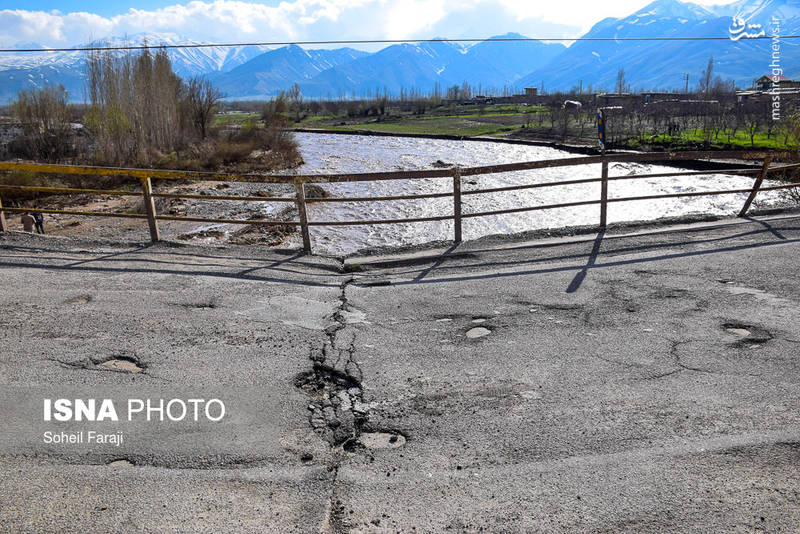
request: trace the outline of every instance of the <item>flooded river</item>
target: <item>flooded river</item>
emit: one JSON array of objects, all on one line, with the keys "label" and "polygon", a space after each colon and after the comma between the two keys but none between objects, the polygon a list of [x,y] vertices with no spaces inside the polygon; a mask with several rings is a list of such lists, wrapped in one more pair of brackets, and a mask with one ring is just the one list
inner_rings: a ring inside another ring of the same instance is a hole
[{"label": "flooded river", "polygon": [[[370,172],[433,169],[437,161],[464,166],[475,166],[572,157],[576,155],[552,148],[487,142],[297,133],[297,137],[305,163],[297,172],[316,173]],[[453,238],[452,220],[439,222],[328,227],[311,227],[314,252],[337,254],[349,253],[365,247],[407,245]],[[463,238],[467,240],[493,234],[503,234],[555,227],[596,224],[599,219],[599,205],[470,218],[463,220]],[[440,216],[452,213],[452,200],[447,198],[433,199],[347,203],[314,203],[309,206],[309,219],[313,221],[361,220]],[[626,202],[609,204],[608,222],[651,220],[662,217],[699,213],[728,215],[738,212],[746,197],[743,193],[720,196]],[[593,183],[469,196],[463,197],[463,213],[598,199],[601,184]],[[746,188],[753,184],[753,176],[716,175],[613,181],[609,184],[609,198],[667,193]],[[599,177],[601,167],[594,165],[525,171],[464,178],[463,190]],[[325,184],[325,188],[334,196],[380,196],[448,192],[452,191],[452,181],[448,178],[437,179]],[[610,176],[675,172],[675,168],[644,164],[613,163],[609,169]],[[759,205],[771,204],[780,200],[777,192],[759,194]]]}]

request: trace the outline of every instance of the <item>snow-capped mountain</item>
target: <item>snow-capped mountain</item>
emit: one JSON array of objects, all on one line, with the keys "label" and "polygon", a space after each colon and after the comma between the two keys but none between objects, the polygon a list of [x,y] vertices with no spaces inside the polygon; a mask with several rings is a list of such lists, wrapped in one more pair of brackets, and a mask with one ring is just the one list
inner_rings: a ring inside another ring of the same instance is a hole
[{"label": "snow-capped mountain", "polygon": [[330,50],[306,50],[296,45],[289,45],[261,54],[228,71],[211,77],[211,81],[225,94],[234,97],[268,97],[288,88],[295,83],[304,83],[327,71],[370,54],[350,48],[345,48]]},{"label": "snow-capped mountain", "polygon": [[209,46],[208,42],[200,41],[184,38],[174,34],[158,33],[141,33],[125,38],[115,38],[96,41],[92,46],[117,46],[147,44],[155,47],[160,46],[189,45],[189,48],[168,48],[168,53],[172,62],[173,68],[179,76],[186,77],[228,71],[269,50],[267,46],[241,46],[231,47]]},{"label": "snow-capped mountain", "polygon": [[507,34],[502,36],[493,37],[468,48],[457,43],[442,41],[425,42],[416,44],[408,43],[393,45],[370,55],[326,71],[301,86],[304,92],[317,95],[358,95],[388,92],[397,95],[402,88],[430,92],[437,86],[443,91],[454,85],[459,85],[466,81],[475,87],[481,86],[485,89],[501,89],[507,85],[513,85],[526,72],[544,64],[565,49],[561,44],[550,45],[529,41],[515,41],[491,42],[501,38],[523,38],[518,34]]},{"label": "snow-capped mountain", "polygon": [[[86,52],[76,51],[56,51],[52,52],[12,52],[0,54],[0,102],[11,101],[21,89],[32,89],[61,84],[68,90],[71,100],[82,101],[85,82]],[[181,76],[186,78],[197,75],[207,75],[232,69],[269,50],[267,46],[221,47],[217,46],[198,46],[191,48],[167,48],[175,71]],[[72,47],[77,48],[150,45],[154,47],[179,44],[204,45],[209,43],[182,38],[173,34],[141,33],[124,37],[111,37]],[[19,43],[12,48],[23,49],[43,48],[35,43]]]},{"label": "snow-capped mountain", "polygon": [[[426,93],[438,86],[444,92],[449,86],[467,83],[487,89],[500,89],[507,85],[512,85],[524,74],[544,64],[565,49],[563,45],[528,41],[510,42],[496,39],[523,38],[518,34],[505,34],[469,47],[456,43],[441,41],[392,45],[372,54],[350,48],[329,50],[305,49],[294,45],[266,51],[255,47],[197,47],[168,49],[175,70],[180,76],[206,75],[228,98],[261,98],[273,96],[297,82],[306,96],[317,97],[382,93],[399,94],[401,89],[415,89]],[[42,87],[46,85],[64,84],[73,100],[83,101],[85,62],[85,52],[43,52],[0,55],[0,101],[13,99],[20,89]],[[166,34],[138,34],[130,37],[102,39],[85,46],[97,47],[138,45],[144,42],[153,46],[176,44],[203,44]]]},{"label": "snow-capped mountain", "polygon": [[414,44],[406,43],[389,46],[377,52],[321,73],[310,81],[300,85],[304,92],[311,94],[326,95],[358,95],[388,92],[398,95],[400,88],[411,89],[432,90],[437,82],[445,84],[455,77],[461,69],[460,65],[464,60],[466,50],[458,44],[443,41]]},{"label": "snow-capped mountain", "polygon": [[[683,89],[688,73],[690,88],[696,87],[702,70],[706,68],[710,57],[714,57],[714,76],[733,80],[741,87],[749,87],[753,80],[767,73],[772,54],[770,40],[733,39],[741,22],[734,22],[733,16],[741,17],[753,34],[762,32],[771,36],[770,22],[776,17],[780,20],[782,35],[800,34],[800,3],[796,0],[742,0],[734,4],[710,9],[676,0],[658,0],[626,17],[619,19],[605,19],[593,27],[584,37],[616,39],[635,37],[720,37],[724,39],[709,41],[577,41],[549,64],[525,76],[519,83],[536,86],[543,84],[548,90],[568,90],[582,82],[584,88],[591,84],[594,89],[614,89],[618,70],[624,69],[626,81],[634,89]],[[800,78],[800,43],[796,40],[783,40],[781,44],[781,65],[788,78]]]},{"label": "snow-capped mountain", "polygon": [[[684,89],[688,73],[690,87],[695,87],[710,57],[714,56],[714,74],[734,81],[741,87],[749,87],[753,80],[767,73],[772,54],[770,40],[734,39],[744,23],[750,32],[772,33],[771,22],[779,19],[781,35],[800,34],[800,0],[740,0],[730,5],[705,7],[677,0],[657,0],[623,18],[606,18],[595,25],[584,37],[609,39],[605,41],[580,41],[568,46],[529,41],[497,41],[503,38],[520,38],[519,33],[498,36],[469,47],[445,41],[397,44],[371,54],[349,48],[329,50],[307,50],[294,45],[271,50],[260,47],[197,47],[168,49],[176,72],[185,77],[206,74],[229,98],[268,98],[298,82],[306,97],[357,96],[386,92],[397,95],[401,88],[429,92],[465,82],[485,90],[544,86],[548,90],[568,90],[581,84],[585,88],[614,90],[618,69],[624,69],[626,81],[633,89]],[[63,83],[74,100],[83,100],[84,52],[0,53],[0,103],[12,100],[20,89]],[[205,44],[169,34],[141,34],[95,41],[94,46],[122,44]],[[800,80],[800,40],[781,40],[781,65],[787,77]],[[721,40],[625,41],[620,39],[636,37],[717,37]]]}]

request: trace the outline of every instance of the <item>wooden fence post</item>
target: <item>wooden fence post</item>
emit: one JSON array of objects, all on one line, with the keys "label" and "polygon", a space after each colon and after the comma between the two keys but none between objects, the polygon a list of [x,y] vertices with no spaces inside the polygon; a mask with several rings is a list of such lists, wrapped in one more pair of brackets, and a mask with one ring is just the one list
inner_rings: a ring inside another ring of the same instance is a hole
[{"label": "wooden fence post", "polygon": [[601,229],[607,227],[608,188],[608,162],[603,160],[602,165],[601,185],[600,224]]},{"label": "wooden fence post", "polygon": [[304,189],[304,183],[300,181],[295,181],[296,191],[296,200],[299,213],[304,250],[307,254],[311,254],[311,243],[308,222]]},{"label": "wooden fence post", "polygon": [[461,189],[461,176],[460,169],[457,165],[454,169],[453,178],[453,196],[454,218],[454,243],[462,243],[462,212]]},{"label": "wooden fence post", "polygon": [[2,209],[2,198],[0,198],[0,232],[7,232],[8,230],[4,212]]},{"label": "wooden fence post", "polygon": [[157,225],[156,212],[154,201],[152,195],[152,188],[151,179],[149,178],[142,178],[141,181],[143,193],[143,201],[147,216],[151,239],[154,244],[160,240],[159,230]]},{"label": "wooden fence post", "polygon": [[739,214],[739,217],[745,217],[746,213],[750,207],[758,192],[767,173],[768,168],[771,162],[771,156],[766,156],[762,168],[754,183],[753,187],[742,209]]}]

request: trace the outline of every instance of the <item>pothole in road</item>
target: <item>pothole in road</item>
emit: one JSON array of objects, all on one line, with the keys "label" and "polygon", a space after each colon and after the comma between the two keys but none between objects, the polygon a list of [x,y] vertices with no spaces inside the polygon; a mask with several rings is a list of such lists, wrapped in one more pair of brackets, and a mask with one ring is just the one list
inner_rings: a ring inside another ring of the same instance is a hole
[{"label": "pothole in road", "polygon": [[197,309],[199,310],[214,309],[218,307],[217,303],[213,301],[206,302],[188,303],[183,303],[177,304],[186,309]]},{"label": "pothole in road", "polygon": [[128,460],[123,458],[124,459],[116,459],[111,461],[107,463],[108,466],[118,468],[125,468],[134,467],[135,465],[134,463]]},{"label": "pothole in road", "polygon": [[771,293],[758,289],[730,285],[727,289],[730,293],[737,296],[744,295],[752,296],[758,300],[777,306],[787,304],[787,300]]},{"label": "pothole in road", "polygon": [[97,367],[103,369],[117,372],[134,373],[141,373],[144,368],[138,361],[133,358],[122,356],[117,357],[113,357],[97,364]]},{"label": "pothole in road", "polygon": [[723,329],[728,333],[741,338],[733,344],[752,348],[757,348],[774,338],[772,334],[767,330],[757,326],[736,322],[731,322],[722,324]]},{"label": "pothole in road", "polygon": [[726,330],[730,333],[743,337],[749,336],[752,333],[748,330],[743,328],[726,328]]},{"label": "pothole in road", "polygon": [[479,326],[472,328],[466,332],[466,337],[471,339],[475,339],[487,336],[487,335],[491,334],[491,330],[487,328]]},{"label": "pothole in road", "polygon": [[309,396],[311,402],[308,406],[312,428],[333,446],[342,445],[357,438],[366,419],[370,406],[362,401],[363,392],[360,382],[348,374],[317,363],[311,372],[300,373],[295,379],[295,386]]},{"label": "pothole in road", "polygon": [[371,432],[360,434],[357,441],[366,448],[375,449],[394,449],[399,448],[405,445],[406,439],[402,434],[386,432]]}]

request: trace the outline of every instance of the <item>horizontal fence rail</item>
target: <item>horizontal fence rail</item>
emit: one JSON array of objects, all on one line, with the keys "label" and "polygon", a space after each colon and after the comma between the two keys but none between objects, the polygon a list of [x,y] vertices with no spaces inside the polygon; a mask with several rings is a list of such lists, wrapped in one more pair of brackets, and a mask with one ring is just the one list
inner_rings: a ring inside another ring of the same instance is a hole
[{"label": "horizontal fence rail", "polygon": [[[81,216],[110,217],[147,220],[152,242],[160,240],[158,221],[175,221],[262,226],[299,226],[305,251],[311,253],[310,226],[378,225],[445,221],[452,220],[454,224],[454,242],[462,242],[462,219],[552,209],[600,205],[600,228],[607,225],[608,204],[621,202],[730,194],[749,194],[738,216],[745,216],[758,192],[781,190],[800,187],[800,183],[762,187],[763,180],[771,173],[784,172],[800,168],[800,164],[770,165],[773,160],[797,158],[796,154],[784,152],[746,151],[709,152],[629,153],[608,155],[576,157],[496,165],[433,170],[340,174],[247,174],[151,169],[141,169],[7,162],[0,162],[0,174],[19,172],[71,176],[115,177],[139,180],[140,190],[76,188],[0,184],[0,231],[8,231],[4,212],[15,213],[35,212]],[[345,203],[381,202],[452,197],[452,212],[444,215],[395,219],[321,221],[308,219],[308,202]],[[215,218],[158,214],[154,200],[158,198],[227,201],[295,203],[298,211],[298,220],[268,220],[252,218]],[[596,199],[463,213],[462,197],[475,195],[593,183],[600,183],[600,196]],[[11,191],[53,194],[84,194],[123,197],[142,197],[146,214],[62,209],[34,209],[3,206],[2,193]],[[753,187],[712,191],[700,191],[619,197],[609,196],[609,183],[624,180],[668,178],[709,175],[709,174],[756,175]],[[451,192],[381,196],[307,198],[306,184],[399,180],[435,179],[448,178],[452,180]],[[600,177],[524,184],[462,191],[463,177],[529,170],[600,164]],[[295,195],[288,196],[224,195],[185,193],[164,193],[153,190],[153,180],[233,182],[294,185]],[[609,163],[652,163],[710,159],[719,160],[762,160],[761,168],[743,167],[723,169],[609,176]]]}]

